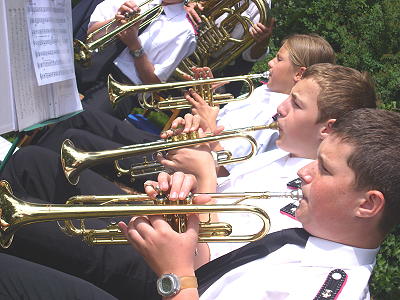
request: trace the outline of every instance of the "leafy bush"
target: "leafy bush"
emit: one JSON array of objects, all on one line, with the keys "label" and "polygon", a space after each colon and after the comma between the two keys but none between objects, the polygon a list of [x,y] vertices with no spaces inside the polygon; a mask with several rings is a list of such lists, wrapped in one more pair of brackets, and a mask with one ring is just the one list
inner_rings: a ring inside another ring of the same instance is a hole
[{"label": "leafy bush", "polygon": [[[399,108],[400,94],[400,23],[398,19],[400,12],[400,1],[384,0],[289,0],[285,1],[275,0],[273,4],[272,13],[276,19],[276,26],[271,45],[272,50],[277,50],[282,39],[291,33],[316,33],[328,40],[337,53],[337,63],[343,65],[355,68],[361,71],[369,71],[377,84],[377,89],[384,107]],[[265,61],[256,65],[256,69],[264,69]]]}]

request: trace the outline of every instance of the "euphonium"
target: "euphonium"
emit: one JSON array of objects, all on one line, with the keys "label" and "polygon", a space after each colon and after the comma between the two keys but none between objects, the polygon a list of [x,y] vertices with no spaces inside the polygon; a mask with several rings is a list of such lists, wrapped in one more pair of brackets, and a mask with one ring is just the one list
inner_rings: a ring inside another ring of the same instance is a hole
[{"label": "euphonium", "polygon": [[[191,68],[197,66],[208,66],[214,71],[221,70],[255,42],[249,32],[249,28],[252,26],[252,22],[248,17],[243,14],[251,5],[253,10],[258,12],[260,16],[259,22],[265,25],[269,24],[271,16],[269,7],[267,1],[263,0],[208,0],[203,3],[204,8],[200,15],[202,20],[202,24],[199,30],[196,51],[182,61],[176,70],[179,77],[185,74],[191,74]],[[268,45],[268,41],[266,41],[266,46]]]},{"label": "euphonium", "polygon": [[[70,183],[76,185],[78,182],[80,172],[85,169],[106,162],[118,160],[137,155],[145,154],[176,149],[191,146],[202,143],[214,142],[224,140],[236,138],[246,139],[251,144],[251,150],[248,154],[241,157],[227,157],[228,163],[234,163],[248,159],[255,155],[256,145],[256,140],[245,132],[266,129],[277,129],[277,121],[267,125],[254,126],[238,129],[225,131],[218,135],[208,135],[204,137],[198,137],[198,133],[194,132],[189,134],[183,134],[159,141],[149,143],[125,146],[112,150],[108,150],[93,152],[85,152],[76,148],[70,139],[64,141],[61,147],[61,161],[65,176]],[[223,159],[220,163],[224,163]]]},{"label": "euphonium", "polygon": [[[171,109],[182,109],[191,108],[191,105],[183,96],[179,97],[170,97],[163,99],[157,95],[158,93],[173,89],[194,88],[207,103],[212,106],[243,100],[248,98],[254,90],[254,85],[251,79],[264,78],[268,78],[270,72],[265,72],[261,74],[252,74],[228,77],[220,78],[202,79],[186,81],[167,83],[143,85],[134,85],[122,84],[118,82],[110,75],[108,77],[108,90],[109,98],[114,107],[121,98],[134,94],[141,93],[143,94],[139,98],[139,104],[145,109],[154,109],[158,110]],[[212,84],[224,82],[231,82],[233,81],[242,81],[247,84],[248,88],[246,93],[236,98],[231,94],[213,94],[212,88]]]},{"label": "euphonium", "polygon": [[[74,57],[76,61],[84,66],[89,66],[92,53],[97,52],[101,50],[117,39],[119,33],[120,33],[139,22],[144,21],[140,24],[139,29],[150,23],[162,13],[163,9],[162,5],[157,5],[137,15],[129,16],[127,21],[124,25],[116,26],[118,21],[114,19],[99,28],[87,36],[86,43],[79,40],[74,40]],[[141,7],[154,0],[147,0],[139,5]],[[96,39],[99,34],[101,36]]]}]

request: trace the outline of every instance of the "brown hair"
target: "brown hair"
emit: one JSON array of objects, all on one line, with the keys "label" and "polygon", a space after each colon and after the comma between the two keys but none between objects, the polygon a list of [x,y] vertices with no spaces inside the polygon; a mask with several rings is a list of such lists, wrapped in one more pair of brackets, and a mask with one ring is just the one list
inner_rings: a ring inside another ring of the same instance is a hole
[{"label": "brown hair", "polygon": [[319,113],[317,123],[326,121],[330,119],[335,119],[344,113],[348,111],[360,108],[376,108],[377,98],[374,84],[369,75],[348,67],[324,63],[325,64],[315,64],[306,69],[301,79],[311,78],[320,86],[320,92],[318,96],[317,102]]},{"label": "brown hair", "polygon": [[291,62],[294,66],[303,67],[308,67],[314,64],[319,63],[335,63],[335,53],[333,49],[329,43],[325,39],[318,35],[314,34],[307,35],[301,34],[294,34],[282,41],[282,46],[286,48],[289,53],[289,58]]},{"label": "brown hair", "polygon": [[380,222],[380,228],[383,233],[388,233],[395,225],[399,223],[400,207],[400,159],[399,155],[400,135],[400,114],[392,111],[373,109],[359,109],[347,113],[337,119],[333,126],[333,135],[337,136],[343,141],[353,146],[354,150],[347,162],[348,166],[355,172],[355,188],[358,190],[378,190],[383,193],[385,200],[385,204],[382,218]]}]

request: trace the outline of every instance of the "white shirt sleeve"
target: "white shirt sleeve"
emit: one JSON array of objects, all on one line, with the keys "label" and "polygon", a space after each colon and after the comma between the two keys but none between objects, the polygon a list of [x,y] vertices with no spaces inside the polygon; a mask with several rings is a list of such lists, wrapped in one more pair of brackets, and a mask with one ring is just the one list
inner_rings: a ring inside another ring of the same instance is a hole
[{"label": "white shirt sleeve", "polygon": [[[243,60],[250,62],[256,62],[265,59],[269,52],[269,47],[266,51],[261,57],[255,59],[251,57],[251,50],[254,46],[254,43],[253,45],[242,52],[242,56]],[[254,23],[258,23],[260,19],[260,15],[258,10],[256,6],[252,3],[246,11],[246,13],[250,20]],[[271,1],[269,0],[265,2],[267,2],[268,8],[272,7],[271,6]]]},{"label": "white shirt sleeve", "polygon": [[115,15],[118,10],[125,1],[126,0],[105,0],[97,5],[90,18],[90,22],[89,23],[88,28],[94,24],[95,23],[100,22],[114,18]]},{"label": "white shirt sleeve", "polygon": [[[193,38],[194,34],[192,35],[182,35],[178,37],[174,40],[170,40],[170,43],[164,47],[171,49],[168,53],[165,51],[161,52],[165,57],[158,63],[154,63],[155,72],[156,76],[160,79],[161,82],[165,82],[183,59],[187,56],[194,52],[196,48],[196,40],[197,39]],[[178,45],[180,46],[173,46]]]}]

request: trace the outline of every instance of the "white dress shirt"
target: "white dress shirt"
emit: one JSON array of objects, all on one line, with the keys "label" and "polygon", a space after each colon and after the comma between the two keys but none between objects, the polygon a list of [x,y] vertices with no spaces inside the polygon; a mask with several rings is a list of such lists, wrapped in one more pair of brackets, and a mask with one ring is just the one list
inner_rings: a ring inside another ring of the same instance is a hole
[{"label": "white dress shirt", "polygon": [[[264,85],[257,87],[249,98],[245,100],[230,103],[224,106],[220,111],[217,117],[217,125],[221,125],[224,126],[225,130],[268,124],[272,122],[272,117],[277,113],[277,107],[289,96],[286,94],[272,92],[264,83]],[[246,141],[242,139],[232,139],[230,140],[220,141],[223,148],[232,152],[235,157],[243,156],[249,153],[250,149],[250,144]],[[268,146],[274,134],[278,135],[277,131],[271,130],[257,130],[259,131],[248,132],[248,134],[255,138],[257,142],[257,153],[263,152]],[[224,167],[229,171],[236,165],[225,165]]]},{"label": "white dress shirt", "polygon": [[[194,52],[196,45],[196,37],[194,28],[187,18],[183,3],[178,3],[164,6],[164,13],[158,17],[140,34],[139,39],[145,53],[155,69],[154,73],[159,78],[161,82],[165,82],[176,68],[182,59]],[[101,21],[107,20],[113,18],[119,8],[126,0],[105,0],[97,6],[90,19],[90,24]],[[129,52],[127,47],[114,61],[115,65],[134,83],[138,85],[143,84],[135,68],[133,59]],[[151,7],[162,2],[157,0],[140,9],[142,12]]]},{"label": "white dress shirt", "polygon": [[[217,192],[221,193],[234,192],[290,192],[287,186],[288,182],[298,177],[297,171],[305,165],[312,161],[308,159],[291,157],[288,153],[280,149],[275,149],[258,155],[252,159],[241,164],[237,164],[228,177],[219,178],[218,183]],[[262,208],[269,215],[271,226],[269,232],[273,232],[288,228],[301,227],[301,223],[294,218],[280,212],[282,208],[291,203],[298,203],[290,198],[272,198],[270,199],[249,199],[240,203],[250,205]],[[239,213],[218,213],[218,221],[225,222],[232,224],[233,230],[232,235],[252,234],[258,232],[262,226],[261,221],[258,217],[251,214]],[[209,243],[210,255],[211,260],[230,252],[244,245],[244,243]],[[217,204],[226,204],[234,202],[232,199],[217,200]]]},{"label": "white dress shirt", "polygon": [[341,269],[347,274],[347,278],[339,294],[335,299],[352,300],[370,299],[368,287],[368,281],[375,263],[375,257],[379,249],[361,249],[313,237],[309,237],[305,248],[292,244],[288,244],[264,257],[235,268],[224,275],[208,288],[200,298],[202,300],[232,300],[236,299],[267,300],[308,300],[313,299],[318,293],[330,272],[335,269]]}]

